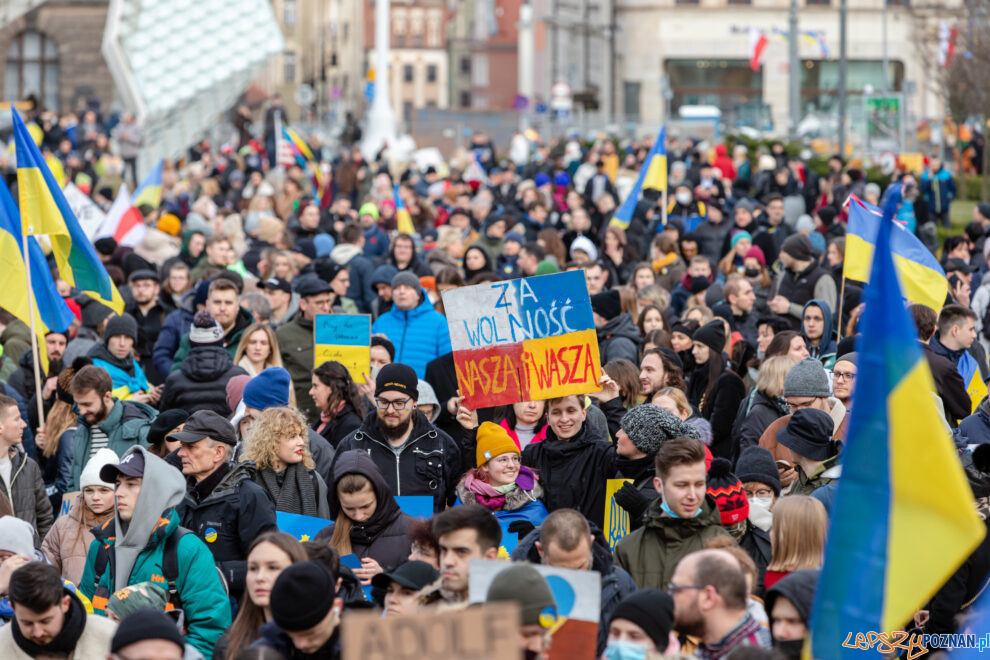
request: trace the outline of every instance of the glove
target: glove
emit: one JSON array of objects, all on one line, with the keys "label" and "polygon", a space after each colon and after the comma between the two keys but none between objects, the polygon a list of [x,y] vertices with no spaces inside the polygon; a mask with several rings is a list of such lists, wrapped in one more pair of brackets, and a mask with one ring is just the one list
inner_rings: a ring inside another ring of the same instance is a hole
[{"label": "glove", "polygon": [[644,494],[629,481],[613,495],[617,504],[628,512],[631,520],[639,520],[645,512],[649,504],[652,500]]},{"label": "glove", "polygon": [[511,533],[515,533],[521,539],[535,529],[535,527],[531,522],[524,520],[516,520],[509,524],[507,530]]}]

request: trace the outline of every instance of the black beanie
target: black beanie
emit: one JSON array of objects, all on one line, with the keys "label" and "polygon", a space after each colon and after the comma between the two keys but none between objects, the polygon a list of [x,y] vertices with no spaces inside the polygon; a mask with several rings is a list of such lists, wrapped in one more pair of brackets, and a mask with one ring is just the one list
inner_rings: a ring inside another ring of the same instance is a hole
[{"label": "black beanie", "polygon": [[617,619],[625,619],[639,626],[652,640],[656,646],[657,650],[663,652],[667,648],[674,617],[674,606],[672,597],[668,594],[655,588],[643,588],[634,592],[623,599],[615,606],[610,621]]},{"label": "black beanie", "polygon": [[105,305],[85,295],[85,300],[80,304],[81,308],[81,322],[83,326],[94,329],[105,319],[113,313],[111,309]]},{"label": "black beanie", "polygon": [[724,351],[725,343],[725,331],[723,321],[719,319],[710,322],[700,328],[694,332],[692,339],[701,343],[707,346],[716,353],[720,354]]},{"label": "black beanie", "polygon": [[304,631],[314,627],[324,619],[332,607],[335,596],[335,580],[328,567],[316,561],[306,561],[290,565],[281,572],[273,585],[270,595],[270,606],[273,620],[283,631]]},{"label": "black beanie", "polygon": [[831,226],[834,222],[837,215],[836,211],[833,207],[825,206],[816,211],[819,218],[826,227]]},{"label": "black beanie", "polygon": [[112,256],[116,250],[118,245],[116,240],[111,237],[98,238],[92,243],[98,253],[104,256]]},{"label": "black beanie", "polygon": [[591,306],[593,311],[605,319],[610,320],[618,316],[621,312],[621,297],[619,291],[614,289],[601,292],[590,297]]},{"label": "black beanie", "polygon": [[132,613],[121,620],[113,636],[110,651],[115,654],[129,645],[146,640],[164,640],[175,643],[180,649],[185,650],[185,641],[176,624],[170,617],[163,612],[150,608],[143,608]]},{"label": "black beanie", "polygon": [[124,335],[130,337],[136,342],[138,335],[138,328],[136,320],[129,313],[124,313],[123,315],[110,318],[106,324],[103,336],[104,342],[108,341],[112,336]]},{"label": "black beanie", "polygon": [[810,261],[814,260],[816,256],[816,252],[808,236],[798,233],[790,236],[783,242],[780,251],[787,254],[798,261]]},{"label": "black beanie", "polygon": [[407,365],[393,362],[381,368],[377,377],[375,393],[376,397],[384,391],[396,391],[410,396],[414,401],[418,400],[418,378],[414,370]]},{"label": "black beanie", "polygon": [[781,484],[777,467],[773,456],[769,450],[756,446],[750,446],[743,449],[739,454],[735,468],[735,474],[742,483],[753,482],[765,484],[771,488],[778,497],[781,491]]}]

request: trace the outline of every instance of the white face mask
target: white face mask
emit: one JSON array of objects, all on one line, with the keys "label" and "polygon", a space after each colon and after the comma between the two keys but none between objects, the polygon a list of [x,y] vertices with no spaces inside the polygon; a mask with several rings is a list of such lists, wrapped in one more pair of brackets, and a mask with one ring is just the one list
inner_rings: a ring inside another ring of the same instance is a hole
[{"label": "white face mask", "polygon": [[773,519],[773,515],[770,509],[773,503],[773,497],[754,497],[749,499],[750,510],[748,519],[753,524],[764,531],[770,531]]},{"label": "white face mask", "polygon": [[688,192],[678,192],[675,196],[676,201],[682,205],[686,205],[690,203],[692,199],[692,195]]}]

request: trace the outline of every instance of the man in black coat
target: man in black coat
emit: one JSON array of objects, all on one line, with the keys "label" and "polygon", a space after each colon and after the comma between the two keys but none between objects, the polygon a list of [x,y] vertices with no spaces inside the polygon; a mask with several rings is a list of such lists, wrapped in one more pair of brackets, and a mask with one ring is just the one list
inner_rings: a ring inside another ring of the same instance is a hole
[{"label": "man in black coat", "polygon": [[142,269],[132,273],[128,279],[133,302],[125,307],[125,311],[134,317],[138,326],[138,337],[134,347],[138,354],[139,362],[151,385],[159,385],[163,383],[167,374],[160,374],[153,361],[153,350],[166,318],[175,308],[163,304],[160,295],[160,278],[155,271]]},{"label": "man in black coat", "polygon": [[211,411],[199,411],[190,416],[183,429],[169,438],[181,442],[178,454],[182,462],[182,472],[187,478],[187,494],[177,507],[181,525],[205,541],[226,581],[231,595],[239,600],[245,588],[246,560],[249,547],[255,538],[264,532],[277,531],[275,505],[262,487],[253,481],[254,468],[252,462],[232,463],[229,459],[237,442],[233,427],[222,417]]},{"label": "man in black coat", "polygon": [[927,359],[936,387],[936,392],[942,401],[946,420],[951,428],[956,428],[960,420],[968,416],[972,411],[972,404],[965,385],[954,363],[949,359],[935,352],[929,342],[935,332],[937,318],[934,310],[921,304],[914,304],[909,307],[919,336],[923,353]]}]

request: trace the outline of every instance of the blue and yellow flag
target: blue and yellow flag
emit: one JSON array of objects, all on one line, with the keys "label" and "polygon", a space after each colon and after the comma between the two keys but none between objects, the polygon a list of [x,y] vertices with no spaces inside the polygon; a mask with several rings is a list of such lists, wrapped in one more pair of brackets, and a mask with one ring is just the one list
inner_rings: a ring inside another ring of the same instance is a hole
[{"label": "blue and yellow flag", "polygon": [[970,355],[968,351],[963,351],[961,357],[957,363],[957,370],[962,378],[963,382],[966,387],[971,400],[971,412],[975,412],[977,407],[984,397],[988,396],[988,388],[979,369],[977,361]]},{"label": "blue and yellow flag", "polygon": [[159,160],[155,166],[148,174],[134,192],[132,205],[136,208],[146,205],[156,208],[160,207],[162,192],[163,160]]},{"label": "blue and yellow flag", "polygon": [[411,216],[405,203],[400,194],[400,186],[395,183],[394,190],[394,198],[396,209],[397,230],[399,234],[404,234],[411,235],[415,233],[415,229],[411,219]]},{"label": "blue and yellow flag", "polygon": [[111,308],[120,315],[123,311],[124,302],[79,223],[18,113],[12,109],[17,161],[17,171],[22,230],[27,235],[48,234],[60,276],[72,286]]},{"label": "blue and yellow flag", "polygon": [[[948,285],[944,272],[935,257],[921,242],[917,237],[901,225],[895,223],[890,232],[890,250],[901,284],[904,297],[913,302],[925,305],[937,311],[945,304],[948,289]],[[843,274],[846,278],[861,282],[869,282],[874,249],[874,240],[881,224],[882,210],[851,195],[849,202],[849,219],[847,228]]]},{"label": "blue and yellow flag", "polygon": [[665,148],[665,137],[666,129],[663,125],[641,168],[636,182],[623,202],[610,221],[610,225],[619,227],[624,230],[629,227],[640,196],[644,189],[663,190],[667,188],[667,160]]},{"label": "blue and yellow flag", "polygon": [[811,657],[822,660],[844,657],[863,658],[861,649],[843,647],[848,634],[901,630],[979,544],[986,533],[955,448],[933,399],[934,383],[909,314],[905,308],[891,250],[894,223],[885,220],[872,243],[878,247],[864,296],[865,310],[861,320],[862,337],[858,345],[859,376],[833,509],[824,562],[812,611]]},{"label": "blue and yellow flag", "polygon": [[48,366],[44,337],[50,331],[64,332],[72,323],[74,316],[58,292],[42,250],[33,237],[28,237],[28,250],[32,289],[34,293],[34,306],[29,295],[27,276],[23,256],[23,237],[18,209],[5,183],[0,178],[0,306],[30,326],[33,312],[42,366],[47,374]]}]

